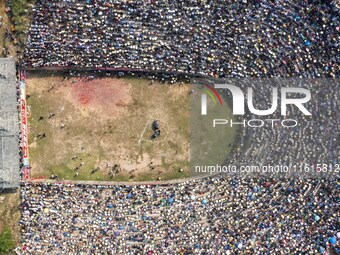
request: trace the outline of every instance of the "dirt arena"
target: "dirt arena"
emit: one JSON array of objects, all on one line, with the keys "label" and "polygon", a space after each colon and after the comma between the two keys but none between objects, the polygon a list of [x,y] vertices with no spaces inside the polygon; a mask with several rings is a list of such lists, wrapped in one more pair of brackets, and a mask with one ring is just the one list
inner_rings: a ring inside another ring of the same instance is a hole
[{"label": "dirt arena", "polygon": [[[27,81],[27,99],[29,118],[29,155],[32,178],[44,177],[50,178],[54,175],[61,179],[104,180],[127,181],[160,180],[179,178],[188,176],[189,166],[189,86],[177,84],[173,85],[154,83],[144,79],[130,78],[123,79],[103,78],[94,79],[86,76],[74,78],[67,78],[60,75],[29,73]],[[153,133],[152,124],[156,118],[159,122],[161,136],[155,139],[150,139]]]}]

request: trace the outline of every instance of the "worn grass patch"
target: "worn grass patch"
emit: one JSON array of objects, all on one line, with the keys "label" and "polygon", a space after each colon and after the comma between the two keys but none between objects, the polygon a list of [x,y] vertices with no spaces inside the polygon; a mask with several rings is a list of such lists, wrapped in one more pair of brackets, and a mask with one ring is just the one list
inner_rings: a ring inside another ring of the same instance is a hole
[{"label": "worn grass patch", "polygon": [[[68,78],[38,73],[29,73],[27,83],[27,99],[29,114],[29,154],[32,178],[45,177],[50,178],[52,174],[64,179],[133,181],[167,179],[186,177],[189,171],[189,85],[172,85],[157,83],[151,85],[149,80],[132,78],[122,79],[100,78],[96,79],[76,78]],[[161,133],[160,137],[152,140],[152,123],[156,118],[159,122]]]},{"label": "worn grass patch", "polygon": [[191,111],[190,115],[191,133],[190,141],[191,149],[190,147],[191,153],[190,157],[191,161],[192,174],[199,174],[202,172],[195,171],[196,167],[223,165],[227,160],[229,155],[235,146],[237,135],[240,129],[237,125],[230,126],[229,124],[213,126],[214,119],[228,120],[229,123],[231,118],[234,122],[237,121],[233,116],[231,108],[227,99],[223,97],[223,105],[216,104],[209,98],[207,105],[208,110],[207,115],[201,115],[201,94],[206,92],[196,86],[192,86],[195,92],[191,96]]}]

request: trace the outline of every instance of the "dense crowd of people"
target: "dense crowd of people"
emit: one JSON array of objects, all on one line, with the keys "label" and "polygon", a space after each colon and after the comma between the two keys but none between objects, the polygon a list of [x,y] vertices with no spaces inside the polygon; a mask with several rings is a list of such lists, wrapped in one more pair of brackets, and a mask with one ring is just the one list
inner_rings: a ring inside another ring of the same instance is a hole
[{"label": "dense crowd of people", "polygon": [[38,0],[35,7],[26,52],[26,63],[28,67],[107,68],[160,71],[205,75],[223,77],[270,77],[274,76],[297,77],[335,77],[339,72],[338,62],[339,58],[338,36],[340,27],[339,18],[339,11],[336,1],[291,1],[287,0],[271,1],[259,1],[189,0],[147,0],[143,1],[129,0],[88,0],[84,1],[74,0]]},{"label": "dense crowd of people", "polygon": [[[256,109],[270,109],[273,103],[273,99],[272,92],[274,86],[279,89],[282,87],[302,87],[310,91],[311,95],[311,101],[305,104],[306,109],[311,113],[311,116],[306,116],[296,107],[287,106],[287,116],[282,116],[279,110],[268,116],[259,116],[249,112],[240,118],[234,121],[242,124],[234,125],[241,128],[240,140],[237,141],[237,146],[225,163],[237,165],[266,165],[273,164],[294,167],[300,171],[295,171],[299,176],[310,177],[320,177],[322,173],[315,171],[319,164],[325,164],[324,177],[335,176],[340,171],[334,171],[334,167],[337,167],[339,163],[339,140],[337,127],[339,119],[338,108],[340,85],[336,79],[270,79],[266,80],[258,79],[238,79],[237,86],[246,92],[248,87],[252,87],[254,92],[254,105],[256,105]],[[263,120],[263,126],[258,128],[252,127],[262,125],[257,121],[248,125],[247,120]],[[289,123],[288,119],[295,120]],[[287,121],[282,125],[283,119]],[[235,81],[229,80],[229,84]]]},{"label": "dense crowd of people", "polygon": [[[16,251],[20,254],[110,254],[118,255],[139,254],[185,254],[220,255],[239,254],[260,255],[271,254],[340,254],[339,196],[340,184],[336,179],[298,179],[275,181],[271,179],[229,179],[219,175],[198,180],[188,180],[182,183],[168,185],[108,186],[73,184],[23,183],[21,191],[23,200],[21,225],[22,239]],[[34,13],[25,54],[25,65],[30,68],[76,68],[133,70],[189,74],[216,77],[250,77],[339,78],[339,11],[336,1],[330,1],[248,0],[236,2],[217,0],[147,0],[143,1],[119,0],[37,0],[34,9]],[[300,125],[295,128],[243,128],[239,142],[227,162],[237,164],[275,163],[286,165],[297,164],[338,163],[337,105],[339,85],[336,81],[315,80],[310,83],[300,80],[293,80],[312,90],[313,100],[307,105],[314,117],[303,116],[294,108],[288,109]],[[242,80],[239,87],[251,86],[256,89],[258,107],[268,109],[270,91],[258,88],[265,85]],[[249,113],[245,117],[249,119],[255,117]]]},{"label": "dense crowd of people", "polygon": [[249,179],[225,179],[221,177],[211,177],[203,180],[193,180],[167,186],[144,185],[140,186],[104,186],[73,184],[59,184],[25,183],[22,188],[22,239],[21,246],[17,248],[17,252],[23,254],[112,254],[117,255],[140,254],[204,254],[208,255],[227,254],[273,254],[277,255],[324,254],[336,254],[340,249],[339,201],[340,183],[328,180],[296,180],[277,182],[271,180]]}]

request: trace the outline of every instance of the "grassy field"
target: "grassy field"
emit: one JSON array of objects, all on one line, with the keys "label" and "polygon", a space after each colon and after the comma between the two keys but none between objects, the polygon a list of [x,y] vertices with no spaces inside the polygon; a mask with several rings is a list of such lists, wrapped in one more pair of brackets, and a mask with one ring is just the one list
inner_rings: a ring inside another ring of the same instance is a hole
[{"label": "grassy field", "polygon": [[0,254],[8,254],[14,249],[15,245],[14,241],[13,240],[11,229],[7,226],[6,226],[2,233],[0,235]]},{"label": "grassy field", "polygon": [[[173,85],[163,84],[156,82],[151,85],[149,80],[132,78],[126,79],[117,79],[103,78],[90,80],[83,78],[75,78],[65,79],[61,76],[56,76],[34,73],[29,73],[27,83],[27,100],[29,116],[29,154],[32,178],[45,177],[49,178],[53,175],[65,179],[132,181],[159,180],[174,179],[188,176],[189,170],[189,85]],[[153,133],[152,124],[155,119],[159,120],[161,136],[152,141],[151,137]]]},{"label": "grassy field", "polygon": [[19,190],[15,193],[0,194],[0,255],[4,255],[15,254],[11,252],[11,251],[19,241],[20,233],[20,228],[18,224],[20,217],[20,199]]},{"label": "grassy field", "polygon": [[190,151],[191,149],[190,157],[192,174],[197,174],[194,170],[195,166],[214,166],[223,164],[234,147],[235,143],[235,139],[239,130],[235,125],[231,127],[227,125],[218,125],[213,128],[213,119],[224,119],[236,121],[233,117],[231,108],[225,99],[224,100],[223,105],[215,104],[208,95],[207,106],[207,115],[201,115],[201,96],[204,91],[199,87],[192,85],[192,90],[195,91],[191,96],[190,123],[191,127],[190,132]]}]

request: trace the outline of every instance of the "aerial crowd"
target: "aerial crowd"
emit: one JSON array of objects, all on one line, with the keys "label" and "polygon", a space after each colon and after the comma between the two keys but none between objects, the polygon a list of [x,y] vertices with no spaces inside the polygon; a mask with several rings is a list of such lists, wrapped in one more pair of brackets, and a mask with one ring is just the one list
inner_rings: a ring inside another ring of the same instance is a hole
[{"label": "aerial crowd", "polygon": [[[278,88],[291,86],[296,87],[303,87],[310,91],[311,95],[311,100],[305,104],[306,108],[310,112],[311,116],[305,115],[301,110],[294,106],[287,106],[287,116],[282,116],[279,110],[270,115],[263,116],[259,116],[249,112],[241,118],[235,121],[242,124],[233,125],[241,127],[242,134],[231,156],[227,159],[225,163],[237,165],[257,165],[273,164],[287,166],[295,169],[289,173],[296,173],[300,176],[309,177],[320,177],[320,170],[315,171],[317,167],[321,167],[320,163],[325,164],[322,171],[326,177],[334,176],[338,174],[338,170],[334,171],[334,167],[337,167],[339,163],[339,151],[338,130],[335,128],[339,120],[338,109],[340,83],[335,79],[268,79],[265,81],[261,79],[239,79],[237,86],[245,91],[247,87],[252,87],[255,92],[253,101],[257,109],[269,109],[273,104],[272,90],[274,86]],[[284,173],[275,176],[288,177]],[[250,119],[252,124],[247,124]]]},{"label": "aerial crowd", "polygon": [[84,1],[74,0],[50,1],[38,0],[35,7],[25,55],[27,67],[36,68],[46,67],[53,68],[104,68],[123,70],[146,70],[156,72],[184,73],[198,75],[207,75],[217,77],[334,77],[339,73],[338,60],[339,56],[338,35],[340,28],[337,1],[291,1],[287,0],[271,1],[244,1],[232,2],[221,0],[147,0],[143,1],[129,0],[88,0]]},{"label": "aerial crowd", "polygon": [[[292,1],[286,0],[266,1],[183,0],[124,0],[37,0],[35,6],[23,64],[28,68],[112,70],[197,75],[204,77],[233,78],[266,77],[306,78],[292,81],[294,86],[310,88],[313,98],[307,105],[313,116],[304,116],[295,108],[287,108],[298,122],[298,126],[289,128],[274,124],[274,128],[241,128],[240,140],[227,160],[236,165],[275,163],[284,165],[325,163],[332,165],[339,164],[337,124],[339,120],[337,105],[339,85],[336,79],[307,80],[311,78],[339,78],[339,10],[336,1]],[[22,198],[21,241],[16,250],[18,254],[79,254],[150,255],[177,254],[228,255],[234,254],[265,255],[340,254],[339,194],[340,182],[333,176],[309,179],[298,178],[278,181],[270,178],[229,178],[220,175],[168,185],[106,186],[93,185],[26,182],[21,187]],[[241,88],[253,87],[257,97],[257,107],[267,109],[270,104],[270,91],[254,81],[250,83],[245,79],[239,83]],[[258,118],[248,112],[246,119]],[[280,117],[273,113],[272,119]],[[316,177],[307,173],[305,177]]]},{"label": "aerial crowd", "polygon": [[212,177],[201,180],[193,180],[166,186],[149,185],[131,186],[105,186],[70,184],[25,183],[22,187],[22,218],[21,222],[22,236],[21,246],[16,249],[22,254],[112,254],[116,255],[141,254],[204,254],[208,255],[224,254],[274,255],[327,254],[335,254],[340,251],[340,229],[338,212],[340,184],[335,181],[321,179],[281,181],[254,179],[226,179],[222,177]]}]

